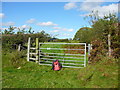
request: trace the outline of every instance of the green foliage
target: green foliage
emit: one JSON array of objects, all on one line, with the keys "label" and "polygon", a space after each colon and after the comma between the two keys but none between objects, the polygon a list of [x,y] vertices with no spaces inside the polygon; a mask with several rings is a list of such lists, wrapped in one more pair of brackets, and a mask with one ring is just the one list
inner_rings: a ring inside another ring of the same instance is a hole
[{"label": "green foliage", "polygon": [[56,42],[69,42],[69,40],[67,39],[57,39]]},{"label": "green foliage", "polygon": [[4,35],[2,37],[2,45],[4,50],[5,48],[8,49],[12,49],[12,45],[15,45],[13,44],[18,45],[20,44],[23,45],[28,42],[28,38],[31,37],[31,43],[35,42],[35,39],[38,38],[39,38],[39,41],[42,42],[47,41],[51,38],[49,34],[48,34],[44,32],[43,34],[43,30],[42,32],[34,34],[20,34],[8,35],[10,34]]},{"label": "green foliage", "polygon": [[91,63],[95,63],[103,59],[102,58],[101,56],[106,56],[107,51],[108,50],[104,49],[104,43],[99,39],[94,40],[96,41],[91,42],[92,44],[92,48],[89,58],[89,62]]},{"label": "green foliage", "polygon": [[78,40],[79,42],[90,43],[92,38],[92,30],[93,32],[92,28],[87,27],[83,27],[79,29],[76,33],[74,37],[74,40]]},{"label": "green foliage", "polygon": [[[90,15],[91,20],[92,24],[93,42],[91,42],[93,45],[94,46],[98,45],[97,47],[92,50],[91,54],[92,54],[90,58],[92,59],[90,60],[94,60],[96,57],[96,61],[97,60],[99,56],[97,55],[102,55],[104,54],[99,52],[102,52],[107,51],[106,54],[108,57],[108,35],[110,35],[111,44],[110,48],[111,46],[112,52],[112,56],[116,58],[119,58],[120,56],[119,49],[120,51],[119,45],[120,47],[120,38],[119,40],[120,31],[118,26],[119,24],[117,16],[114,14],[110,14],[107,16],[102,17],[102,18],[97,15],[99,14],[92,14],[94,15]],[[101,41],[96,43],[93,41],[97,41],[95,40],[99,40]],[[97,44],[101,43],[101,45],[99,45]]]},{"label": "green foliage", "polygon": [[14,51],[16,52],[12,52],[10,55],[10,61],[12,66],[16,68],[20,67],[24,65],[25,65],[26,61],[26,52],[24,51]]}]

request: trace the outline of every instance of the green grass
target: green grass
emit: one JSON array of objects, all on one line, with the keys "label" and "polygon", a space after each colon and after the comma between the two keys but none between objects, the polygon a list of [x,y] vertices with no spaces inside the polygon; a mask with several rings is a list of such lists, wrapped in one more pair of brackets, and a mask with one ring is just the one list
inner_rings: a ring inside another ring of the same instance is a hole
[{"label": "green grass", "polygon": [[[51,70],[51,67],[49,66],[38,65],[37,63],[33,62],[26,62],[25,64],[23,61],[21,65],[19,70],[18,67],[14,67],[12,63],[11,65],[11,59],[10,53],[5,54],[2,55],[3,66],[2,75],[2,84],[3,88],[117,88],[118,86],[118,64],[113,60],[115,59],[108,60],[107,58],[103,58],[103,60],[94,65],[87,65],[87,67],[81,69],[65,68],[61,68],[63,69],[59,71],[55,71]],[[24,58],[19,59],[19,60],[23,59],[25,61],[27,60]]]}]

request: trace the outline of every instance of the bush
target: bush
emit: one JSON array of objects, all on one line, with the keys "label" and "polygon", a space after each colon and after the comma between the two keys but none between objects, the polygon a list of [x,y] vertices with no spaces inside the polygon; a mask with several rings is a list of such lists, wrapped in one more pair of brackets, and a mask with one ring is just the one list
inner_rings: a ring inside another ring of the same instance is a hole
[{"label": "bush", "polygon": [[102,57],[100,56],[105,56],[107,52],[107,51],[104,47],[104,45],[102,41],[100,40],[96,40],[92,42],[92,49],[89,57],[89,61],[90,63],[94,63],[100,61]]},{"label": "bush", "polygon": [[10,54],[11,59],[10,57],[11,65],[16,68],[23,66],[25,63],[26,65],[26,52],[24,51],[15,51]]}]

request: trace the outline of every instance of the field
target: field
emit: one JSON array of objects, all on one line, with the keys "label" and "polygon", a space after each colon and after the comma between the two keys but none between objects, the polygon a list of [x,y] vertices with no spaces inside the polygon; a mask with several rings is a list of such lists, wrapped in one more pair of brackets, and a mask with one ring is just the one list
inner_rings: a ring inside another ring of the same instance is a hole
[{"label": "field", "polygon": [[81,69],[75,68],[62,68],[62,70],[58,71],[54,71],[50,69],[53,67],[49,66],[45,66],[36,64],[38,63],[32,62],[27,62],[25,55],[26,51],[16,52],[18,51],[14,51],[10,52],[3,52],[2,59],[3,62],[2,63],[3,67],[2,70],[2,84],[3,88],[117,88],[118,86],[118,64],[115,62],[118,62],[114,59],[109,59],[105,57],[103,57],[103,60],[99,62],[94,65],[92,64],[88,64],[87,67]]}]

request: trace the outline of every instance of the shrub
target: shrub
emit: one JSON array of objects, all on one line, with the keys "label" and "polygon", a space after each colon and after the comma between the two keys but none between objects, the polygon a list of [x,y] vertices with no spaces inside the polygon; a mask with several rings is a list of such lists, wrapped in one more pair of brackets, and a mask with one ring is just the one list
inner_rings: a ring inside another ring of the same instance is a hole
[{"label": "shrub", "polygon": [[96,40],[92,42],[92,48],[91,53],[89,57],[89,61],[90,63],[94,63],[100,61],[101,60],[101,56],[105,56],[107,52],[107,51],[104,47],[104,45],[102,41],[100,40]]},{"label": "shrub", "polygon": [[19,67],[24,66],[22,65],[26,64],[26,52],[24,51],[15,51],[10,54],[11,58],[10,59],[12,66],[16,68]]}]

